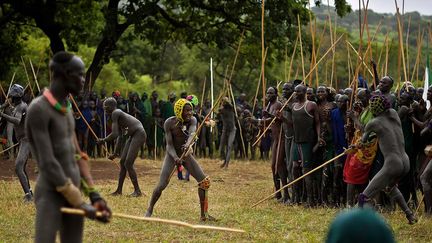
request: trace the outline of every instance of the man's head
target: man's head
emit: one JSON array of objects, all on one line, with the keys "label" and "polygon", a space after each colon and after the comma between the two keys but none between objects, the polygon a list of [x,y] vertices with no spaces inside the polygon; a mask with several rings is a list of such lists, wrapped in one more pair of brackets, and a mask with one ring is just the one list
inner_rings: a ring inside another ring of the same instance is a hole
[{"label": "man's head", "polygon": [[144,92],[141,97],[141,100],[144,101],[148,99],[148,94],[145,92]]},{"label": "man's head", "polygon": [[282,90],[282,96],[287,99],[293,94],[294,90],[293,88],[293,84],[288,82],[289,83],[284,83]]},{"label": "man's head", "polygon": [[428,87],[427,96],[427,100],[432,101],[432,85]]},{"label": "man's head", "polygon": [[158,96],[158,95],[157,91],[153,91],[151,97],[152,95],[152,99],[154,100],[157,100]]},{"label": "man's head", "polygon": [[379,82],[378,89],[384,94],[385,94],[389,92],[393,86],[393,79],[389,76],[384,76]]},{"label": "man's head", "polygon": [[336,101],[337,106],[339,109],[344,111],[347,110],[348,100],[349,102],[349,97],[346,95],[340,95]]},{"label": "man's head", "polygon": [[83,100],[81,106],[82,109],[84,109],[88,108],[89,104],[88,100]]},{"label": "man's head", "polygon": [[175,92],[170,92],[168,96],[168,100],[172,103],[174,103],[176,99],[176,96]]},{"label": "man's head", "polygon": [[343,94],[349,96],[347,97],[351,97],[352,93],[353,93],[353,89],[351,88],[346,88],[345,87],[344,92]]},{"label": "man's head", "polygon": [[418,89],[417,87],[415,99],[416,101],[420,101],[420,98],[421,100],[423,95],[424,89],[421,87],[419,87]]},{"label": "man's head", "polygon": [[117,100],[121,95],[120,91],[117,90],[117,91],[112,92],[112,97]]},{"label": "man's head", "polygon": [[308,87],[306,91],[306,94],[307,100],[311,101],[315,101],[315,97],[313,88]]},{"label": "man's head", "polygon": [[362,103],[363,107],[367,107],[369,103],[370,95],[370,91],[367,89],[363,88],[359,88],[357,94],[357,99]]},{"label": "man's head", "polygon": [[174,111],[176,118],[182,122],[189,122],[192,117],[193,113],[192,112],[192,106],[190,102],[187,100],[182,98],[178,100],[177,100],[174,106]]},{"label": "man's head", "polygon": [[266,95],[266,99],[270,102],[274,102],[277,98],[278,93],[277,88],[272,86],[267,89]]},{"label": "man's head", "polygon": [[381,94],[377,95],[373,95],[370,99],[369,104],[370,102],[370,110],[373,116],[375,116],[375,117],[381,114],[387,110],[391,108],[391,104],[385,96]]},{"label": "man's head", "polygon": [[88,97],[92,100],[97,100],[98,96],[96,91],[92,91],[90,94],[90,97]]},{"label": "man's head", "polygon": [[112,97],[110,97],[106,99],[105,100],[103,103],[103,108],[107,114],[111,114],[117,107],[117,101]]},{"label": "man's head", "polygon": [[138,101],[139,98],[137,93],[135,92],[131,92],[130,96],[130,100],[134,102]]},{"label": "man's head", "polygon": [[243,102],[246,100],[246,94],[245,93],[241,93],[239,97],[239,99],[242,103]]},{"label": "man's head", "polygon": [[294,90],[295,91],[296,99],[300,101],[304,101],[306,94],[306,87],[304,85],[300,84],[296,86]]},{"label": "man's head", "polygon": [[226,97],[223,97],[221,102],[223,106],[230,105],[230,99],[229,98],[225,96]]},{"label": "man's head", "polygon": [[412,100],[412,98],[409,92],[403,91],[402,92],[400,95],[399,100],[400,105],[409,106],[411,104]]},{"label": "man's head", "polygon": [[10,88],[9,93],[9,97],[11,97],[14,104],[17,104],[22,101],[21,100],[24,94],[24,89],[21,85],[17,84],[15,84]]},{"label": "man's head", "polygon": [[53,57],[49,64],[50,71],[52,74],[54,84],[54,82],[64,88],[67,93],[71,93],[73,95],[78,95],[84,84],[85,66],[83,62],[79,57],[69,53],[62,51],[56,53]]},{"label": "man's head", "polygon": [[317,97],[319,101],[323,101],[327,100],[328,95],[327,88],[324,86],[319,86],[317,89]]},{"label": "man's head", "polygon": [[93,111],[96,107],[96,104],[94,100],[90,100],[89,102],[89,106]]},{"label": "man's head", "polygon": [[186,99],[187,95],[187,93],[188,92],[185,91],[181,92],[180,97],[184,99]]},{"label": "man's head", "polygon": [[103,100],[106,96],[106,92],[104,88],[103,87],[100,93],[101,100],[102,98]]}]

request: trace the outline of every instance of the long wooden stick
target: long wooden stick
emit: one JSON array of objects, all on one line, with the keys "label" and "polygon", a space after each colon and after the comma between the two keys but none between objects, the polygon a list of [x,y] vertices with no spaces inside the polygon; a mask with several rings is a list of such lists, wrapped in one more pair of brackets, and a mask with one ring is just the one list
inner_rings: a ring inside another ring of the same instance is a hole
[{"label": "long wooden stick", "polygon": [[291,57],[289,68],[288,74],[288,78],[287,78],[286,82],[289,82],[291,79],[291,72],[294,58],[297,46],[298,40],[298,36],[297,36],[294,47]]},{"label": "long wooden stick", "polygon": [[417,53],[415,63],[413,68],[412,75],[410,80],[412,81],[414,80],[414,76],[416,68],[418,64],[420,57],[420,55],[422,44],[424,32],[424,29],[420,34],[420,25],[419,27],[419,34],[417,40]]},{"label": "long wooden stick", "polygon": [[[336,56],[336,51],[334,51],[334,53],[332,61],[332,73],[330,87],[333,87],[333,79],[336,83],[337,81],[337,71],[335,58]],[[334,30],[334,34],[333,41],[337,36],[337,16],[335,16]],[[333,47],[334,49],[336,48],[334,47]],[[332,36],[332,33],[331,34]]]},{"label": "long wooden stick", "polygon": [[[99,139],[99,138],[89,124],[83,115],[78,106],[72,95],[69,95],[70,98],[76,109],[81,117],[85,123],[96,140]],[[105,145],[103,145],[101,146],[105,149],[106,153],[109,153],[108,150]],[[120,168],[119,164],[116,161],[112,160],[117,166],[119,168]]]},{"label": "long wooden stick", "polygon": [[[214,226],[200,225],[195,225],[180,221],[157,218],[151,217],[143,217],[130,215],[119,213],[112,213],[113,218],[114,217],[123,218],[141,221],[150,222],[154,222],[173,225],[191,228],[193,229],[208,230],[224,231],[231,232],[242,233],[246,233],[244,230],[231,228]],[[85,214],[84,210],[72,208],[68,208],[62,207],[60,212],[67,214],[79,215],[84,216]],[[96,212],[96,216],[99,217],[103,217],[102,212]]]},{"label": "long wooden stick", "polygon": [[1,151],[0,150],[0,154],[2,154],[17,146],[18,144],[19,146],[19,142],[9,147],[8,148]]},{"label": "long wooden stick", "polygon": [[265,59],[266,52],[264,40],[264,28],[265,8],[265,0],[262,0],[261,13],[261,55],[262,59],[261,60],[261,70],[262,78],[261,76],[262,86],[262,90],[263,100],[262,99],[263,106],[263,110],[266,105],[265,102],[266,85],[265,74]]},{"label": "long wooden stick", "polygon": [[424,197],[426,195],[422,194],[422,196],[419,202],[415,212],[414,215],[417,215],[420,207],[421,207],[422,201],[423,203]]},{"label": "long wooden stick", "polygon": [[21,60],[23,65],[27,80],[29,84],[29,86],[33,99],[35,98],[34,93],[30,80],[29,75],[28,76],[26,65],[22,56],[21,55]]},{"label": "long wooden stick", "polygon": [[[404,53],[403,38],[402,25],[401,27],[399,8],[398,9],[397,4],[396,0],[395,0],[396,8],[397,11],[396,12],[398,28],[399,38],[400,54],[401,52],[402,61],[404,76],[405,80],[403,81],[408,81],[408,78],[406,70],[405,57]],[[408,90],[408,86],[406,86],[407,91]]]},{"label": "long wooden stick", "polygon": [[232,99],[233,105],[233,106],[235,113],[236,119],[239,127],[239,131],[242,144],[243,150],[245,152],[246,152],[244,138],[243,140],[243,135],[241,125],[236,106],[236,103],[232,88],[231,84],[229,81],[228,86],[229,93]]},{"label": "long wooden stick", "polygon": [[[324,37],[325,31],[326,33],[327,21],[325,21],[324,24],[324,26],[319,39],[317,49],[316,47],[315,60],[318,58],[319,51],[322,43],[323,42],[325,41],[322,41]],[[318,69],[319,68],[315,69],[316,82],[319,82],[318,73],[319,75]],[[314,64],[315,65],[316,62],[315,61]]]},{"label": "long wooden stick", "polygon": [[8,98],[11,86],[14,80],[15,76],[16,73],[14,71],[14,73],[11,80],[9,87],[8,92],[6,93],[3,88],[1,84],[0,87],[1,91],[5,98],[5,102],[7,102],[11,107],[11,104]]},{"label": "long wooden stick", "polygon": [[302,64],[302,75],[303,73],[302,79],[304,80],[306,79],[305,76],[304,58],[303,53],[303,48],[302,41],[301,28],[300,19],[299,15],[297,15],[298,25],[298,29],[300,45],[301,58]]},{"label": "long wooden stick", "polygon": [[[406,58],[407,70],[406,70],[408,78],[410,75],[410,69],[409,52],[409,37],[410,31],[411,19],[411,15],[409,15],[408,22],[407,30],[406,43]],[[407,80],[405,81],[410,81],[408,80]]]},{"label": "long wooden stick", "polygon": [[[311,63],[310,67],[312,67],[315,61],[315,31],[314,33],[313,28],[314,28],[311,15],[310,4],[309,5],[309,23],[312,40],[312,51],[310,63]],[[309,78],[309,86],[311,86],[313,76],[312,74]],[[318,79],[316,83],[317,85],[318,88]]]},{"label": "long wooden stick", "polygon": [[157,124],[156,120],[155,120],[154,141],[154,159],[156,162],[157,158]]},{"label": "long wooden stick", "polygon": [[296,183],[304,178],[309,175],[320,169],[328,164],[332,163],[332,162],[346,154],[346,149],[344,152],[325,162],[319,166],[308,172],[299,177],[288,184],[284,186],[270,195],[262,199],[256,203],[251,206],[253,208],[265,201],[269,199],[275,195],[279,192],[288,187]]},{"label": "long wooden stick", "polygon": [[[346,40],[347,43],[351,48],[360,60],[361,63],[359,63],[364,65],[364,66],[372,77],[374,76],[372,72],[364,61],[364,60],[359,54],[348,40]],[[369,49],[368,47],[367,51]]]},{"label": "long wooden stick", "polygon": [[[328,11],[329,25],[330,39],[330,43],[333,44],[333,38],[332,23],[332,19],[330,13],[329,1],[327,0],[328,5]],[[332,53],[332,66],[330,82],[330,87],[332,87],[333,81],[333,76],[335,57],[335,49],[333,46]],[[328,83],[327,74],[327,64],[326,67],[326,80]],[[317,86],[316,88],[318,88],[318,83]]]},{"label": "long wooden stick", "polygon": [[[261,74],[260,72],[259,79],[257,85],[256,91],[253,101],[250,103],[253,103],[252,112],[253,115],[254,113],[256,104],[258,96],[260,86],[262,79],[262,68],[261,70]],[[268,48],[266,48],[265,55],[265,59],[266,57]]]},{"label": "long wooden stick", "polygon": [[32,72],[34,79],[35,82],[39,93],[40,93],[40,88],[37,78],[36,73],[35,73],[33,65],[31,60],[29,57],[29,61]]},{"label": "long wooden stick", "polygon": [[[344,35],[343,33],[337,40],[337,41],[333,43],[333,44],[325,53],[313,67],[306,76],[303,80],[302,83],[304,83],[307,78],[315,69],[318,65],[332,49],[334,45],[336,45],[341,39]],[[261,134],[257,139],[252,146],[255,146],[260,140],[264,135],[270,127],[273,124],[277,117],[274,117]],[[279,111],[282,111],[293,97],[294,96],[294,92],[287,100],[284,104]]]}]

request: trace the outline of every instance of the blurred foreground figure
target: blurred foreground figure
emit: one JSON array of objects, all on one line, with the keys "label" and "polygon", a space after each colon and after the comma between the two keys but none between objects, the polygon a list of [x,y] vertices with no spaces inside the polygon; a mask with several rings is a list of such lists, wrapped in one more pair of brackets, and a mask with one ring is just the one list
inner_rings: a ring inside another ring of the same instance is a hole
[{"label": "blurred foreground figure", "polygon": [[[36,225],[35,242],[55,242],[57,232],[60,231],[60,242],[82,242],[83,230],[83,217],[76,215],[61,214],[60,207],[72,207],[82,209],[88,218],[95,219],[97,211],[102,211],[103,217],[96,218],[103,222],[108,222],[111,212],[106,202],[93,187],[93,182],[87,162],[88,156],[80,151],[76,137],[74,119],[71,109],[71,104],[67,98],[69,94],[77,95],[83,87],[85,68],[83,61],[77,56],[64,52],[58,52],[54,56],[49,65],[52,76],[52,81],[49,89],[45,89],[42,96],[38,97],[29,105],[25,127],[32,151],[38,164],[39,172],[35,192],[36,216]],[[91,205],[82,200],[80,186],[84,193],[90,197]]]}]

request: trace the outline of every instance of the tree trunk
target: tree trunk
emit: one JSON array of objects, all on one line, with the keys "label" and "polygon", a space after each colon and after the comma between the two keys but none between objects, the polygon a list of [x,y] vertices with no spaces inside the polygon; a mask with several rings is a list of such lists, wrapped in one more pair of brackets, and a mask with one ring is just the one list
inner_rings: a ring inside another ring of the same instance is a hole
[{"label": "tree trunk", "polygon": [[126,22],[122,24],[118,24],[118,6],[119,0],[110,0],[105,15],[106,24],[103,33],[103,38],[99,43],[96,50],[94,57],[86,73],[86,78],[84,88],[85,94],[92,89],[98,76],[102,70],[103,66],[108,63],[109,63],[111,54],[116,48],[116,44],[119,39],[124,32],[131,24],[131,22]]}]

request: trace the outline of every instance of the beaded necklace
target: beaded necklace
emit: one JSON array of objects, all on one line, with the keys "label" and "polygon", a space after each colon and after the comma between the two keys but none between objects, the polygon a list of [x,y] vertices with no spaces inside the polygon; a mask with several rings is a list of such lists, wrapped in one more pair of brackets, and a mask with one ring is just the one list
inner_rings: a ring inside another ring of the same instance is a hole
[{"label": "beaded necklace", "polygon": [[62,106],[54,97],[50,91],[49,89],[45,89],[43,93],[43,96],[46,98],[53,108],[64,115],[65,115],[71,110],[72,106],[69,100],[65,101],[67,102],[66,106]]}]

